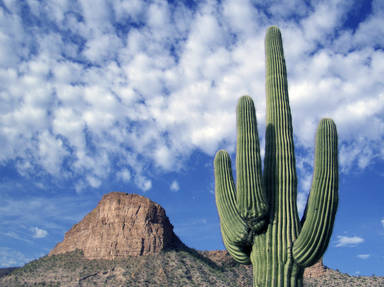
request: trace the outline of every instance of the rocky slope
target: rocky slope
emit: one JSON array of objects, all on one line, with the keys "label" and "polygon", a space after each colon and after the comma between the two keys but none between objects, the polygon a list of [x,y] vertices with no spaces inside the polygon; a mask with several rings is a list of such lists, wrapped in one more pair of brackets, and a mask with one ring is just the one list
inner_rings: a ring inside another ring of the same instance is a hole
[{"label": "rocky slope", "polygon": [[[226,251],[196,251],[185,246],[173,232],[173,228],[163,208],[149,199],[139,195],[114,192],[104,196],[95,209],[85,216],[83,220],[73,226],[65,235],[64,240],[55,247],[47,256],[31,262],[22,267],[15,270],[4,269],[0,274],[0,287],[27,286],[135,286],[235,286],[252,286],[252,267],[237,264]],[[320,262],[314,266],[306,269],[304,275],[305,287],[320,286],[384,286],[384,277],[354,277],[326,268]]]},{"label": "rocky slope", "polygon": [[65,235],[64,240],[55,247],[48,255],[54,255],[73,251],[77,249],[82,250],[86,258],[91,259],[110,259],[123,258],[129,256],[140,256],[158,253],[163,250],[177,247],[183,245],[173,232],[173,228],[164,210],[161,206],[147,198],[136,194],[128,194],[120,192],[113,192],[103,196],[97,207],[71,228]]},{"label": "rocky slope", "polygon": [[[145,256],[130,256],[113,260],[88,260],[79,250],[62,254],[44,257],[31,262],[0,279],[0,287],[43,286],[61,286],[65,287],[86,286],[111,286],[118,287],[122,286],[139,287],[147,286],[166,287],[193,286],[197,287],[252,286],[252,270],[251,266],[240,265],[234,262],[225,251],[198,252],[191,249],[171,250],[163,251],[159,253]],[[384,277],[354,277],[326,268],[321,277],[313,278],[304,277],[304,287],[336,286],[341,287],[347,286],[352,287],[359,286],[384,287]]]}]

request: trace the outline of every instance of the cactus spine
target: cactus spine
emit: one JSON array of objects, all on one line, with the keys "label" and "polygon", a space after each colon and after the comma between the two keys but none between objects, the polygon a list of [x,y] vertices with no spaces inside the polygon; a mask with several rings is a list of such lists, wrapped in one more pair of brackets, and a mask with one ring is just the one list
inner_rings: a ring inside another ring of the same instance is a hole
[{"label": "cactus spine", "polygon": [[315,163],[312,187],[302,220],[299,219],[296,203],[297,193],[297,183],[291,114],[289,105],[287,76],[281,36],[279,29],[273,25],[267,31],[265,40],[266,60],[266,92],[267,98],[266,141],[264,165],[264,171],[261,170],[261,164],[259,142],[254,104],[250,97],[244,96],[239,99],[237,110],[237,153],[236,158],[237,184],[235,189],[229,154],[223,150],[218,151],[214,159],[216,204],[218,210],[223,241],[228,251],[235,260],[243,264],[253,264],[254,286],[271,287],[275,286],[286,287],[302,286],[303,269],[318,261],[326,250],[330,239],[338,203],[338,174],[337,133],[335,123],[329,119],[321,119],[316,136]]}]

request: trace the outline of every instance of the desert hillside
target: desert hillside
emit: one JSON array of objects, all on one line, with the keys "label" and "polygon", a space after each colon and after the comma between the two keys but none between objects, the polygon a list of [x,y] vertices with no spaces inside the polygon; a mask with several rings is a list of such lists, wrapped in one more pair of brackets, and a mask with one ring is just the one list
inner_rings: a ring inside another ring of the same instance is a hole
[{"label": "desert hillside", "polygon": [[[63,241],[57,244],[55,248],[46,256],[27,264],[21,268],[0,270],[0,287],[27,286],[63,286],[67,287],[84,286],[128,286],[132,287],[153,286],[210,286],[252,286],[252,266],[241,265],[235,262],[226,251],[199,251],[189,248],[183,244],[173,231],[173,227],[168,218],[164,209],[156,203],[140,195],[114,192],[105,195],[96,207],[66,233]],[[384,277],[353,277],[325,267],[321,261],[304,271],[304,286],[384,286]]]},{"label": "desert hillside", "polygon": [[[173,287],[186,286],[207,287],[218,286],[252,286],[252,271],[250,266],[239,265],[232,260],[226,252],[220,251],[198,252],[192,249],[162,251],[156,254],[137,257],[129,256],[123,259],[108,260],[96,259],[91,260],[84,257],[83,253],[79,250],[62,254],[44,257],[31,262],[7,275],[0,278],[0,286],[4,287],[35,286],[61,286],[65,287],[86,286],[128,286],[132,287],[155,286]],[[304,287],[327,286],[371,286],[375,287],[384,286],[384,277],[368,277],[364,276],[354,277],[323,267],[324,269],[318,277],[304,277]]]}]

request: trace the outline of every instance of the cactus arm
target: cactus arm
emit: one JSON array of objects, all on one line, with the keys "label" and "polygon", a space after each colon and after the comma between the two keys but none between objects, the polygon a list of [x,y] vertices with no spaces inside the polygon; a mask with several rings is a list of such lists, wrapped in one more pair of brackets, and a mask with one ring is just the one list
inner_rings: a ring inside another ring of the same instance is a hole
[{"label": "cactus arm", "polygon": [[255,232],[259,232],[265,225],[267,221],[268,208],[267,201],[262,185],[260,150],[255,108],[253,101],[249,96],[244,96],[239,99],[237,107],[237,150],[236,159],[237,181],[237,205],[240,216],[245,220],[250,228]]},{"label": "cactus arm", "polygon": [[319,260],[327,248],[331,235],[335,218],[338,202],[338,169],[337,146],[337,132],[336,127],[333,121],[329,119],[323,119],[319,125],[316,137],[315,166],[314,175],[310,194],[306,209],[307,209],[305,222],[297,239],[294,243],[292,252],[295,261],[300,265],[304,267],[310,266]]},{"label": "cactus arm", "polygon": [[277,27],[273,26],[267,30],[265,41],[266,61],[266,89],[267,99],[266,122],[267,126],[266,133],[266,143],[265,166],[264,174],[267,178],[266,187],[271,195],[284,198],[275,198],[276,208],[286,204],[289,206],[292,202],[296,202],[297,180],[293,139],[292,117],[289,104],[287,75],[280,30]]},{"label": "cactus arm", "polygon": [[264,167],[264,181],[267,195],[270,200],[269,204],[274,208],[271,214],[271,219],[273,223],[272,230],[272,245],[277,247],[276,253],[278,257],[285,261],[292,241],[296,239],[300,229],[296,200],[297,196],[297,180],[293,139],[292,117],[289,104],[287,75],[284,55],[282,39],[280,31],[275,25],[267,29],[265,40],[266,66],[266,142]]},{"label": "cactus arm", "polygon": [[247,245],[237,245],[229,242],[227,238],[226,233],[223,232],[223,228],[221,226],[221,231],[223,242],[225,247],[228,252],[236,262],[241,263],[239,264],[249,265],[251,264],[250,255],[250,247]]},{"label": "cactus arm", "polygon": [[240,216],[237,210],[236,201],[235,186],[232,174],[231,162],[229,154],[223,150],[217,152],[214,161],[215,185],[215,196],[217,209],[220,219],[220,223],[223,241],[227,249],[236,260],[240,263],[249,264],[250,245],[249,238],[249,229],[245,221]]}]

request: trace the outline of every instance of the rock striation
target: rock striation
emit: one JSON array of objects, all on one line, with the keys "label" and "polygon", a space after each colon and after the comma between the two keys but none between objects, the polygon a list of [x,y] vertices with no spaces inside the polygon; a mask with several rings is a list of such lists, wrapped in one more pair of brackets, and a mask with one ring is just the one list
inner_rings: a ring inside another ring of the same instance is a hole
[{"label": "rock striation", "polygon": [[121,258],[129,256],[138,256],[154,254],[166,249],[185,247],[183,244],[173,232],[173,227],[166,215],[165,210],[158,204],[145,197],[135,194],[130,194],[119,192],[112,192],[103,196],[97,207],[84,217],[80,222],[76,224],[66,233],[63,241],[57,244],[55,248],[50,251],[49,255],[54,255],[73,251],[79,249],[83,251],[85,257],[89,259],[112,259]]}]

